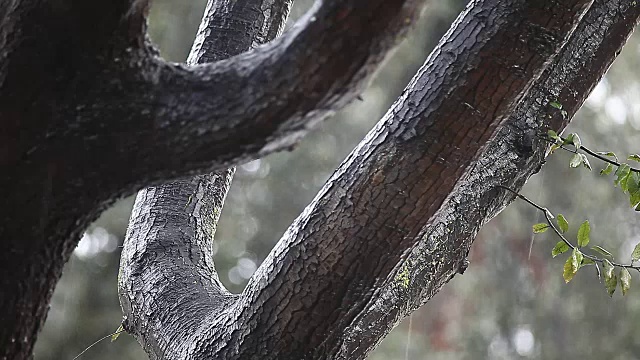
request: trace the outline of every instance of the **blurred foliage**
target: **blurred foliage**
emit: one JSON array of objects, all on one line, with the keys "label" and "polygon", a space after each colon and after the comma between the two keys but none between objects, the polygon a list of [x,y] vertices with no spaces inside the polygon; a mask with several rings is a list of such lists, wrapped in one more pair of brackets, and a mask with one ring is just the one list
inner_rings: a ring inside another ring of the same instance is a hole
[{"label": "blurred foliage", "polygon": [[[562,277],[563,261],[551,258],[550,251],[557,240],[547,233],[531,235],[531,224],[541,222],[542,216],[528,205],[517,201],[485,227],[472,247],[469,270],[462,276],[457,276],[426,306],[399,325],[380,345],[370,359],[577,359],[581,358],[640,359],[640,338],[633,335],[640,331],[640,290],[634,287],[624,299],[618,294],[610,299],[593,273],[583,270],[566,286]],[[240,166],[225,205],[217,237],[216,263],[221,278],[232,291],[240,291],[248,278],[291,222],[309,202],[333,170],[379,119],[401,91],[464,5],[462,0],[433,1],[417,27],[379,73],[360,101],[355,102],[310,134],[294,152],[277,154]],[[121,318],[116,285],[120,249],[133,199],[129,198],[119,202],[90,227],[65,269],[64,275],[54,294],[48,319],[36,347],[36,359],[71,359],[94,341],[118,328]],[[636,213],[625,205],[625,195],[610,186],[609,179],[567,167],[571,154],[559,152],[549,159],[543,170],[529,181],[523,193],[536,202],[572,219],[590,219],[591,238],[603,243],[616,257],[624,261],[640,238]],[[607,76],[596,89],[572,123],[570,131],[579,132],[583,143],[595,150],[611,150],[621,154],[640,151],[640,86],[634,69],[639,69],[639,39],[633,37]],[[154,0],[150,25],[152,36],[166,58],[173,61],[183,61],[187,56],[206,1]],[[122,334],[116,342],[103,341],[84,355],[81,359],[146,359],[146,355],[132,337]],[[291,18],[299,17],[310,5],[311,0],[297,0]]]}]

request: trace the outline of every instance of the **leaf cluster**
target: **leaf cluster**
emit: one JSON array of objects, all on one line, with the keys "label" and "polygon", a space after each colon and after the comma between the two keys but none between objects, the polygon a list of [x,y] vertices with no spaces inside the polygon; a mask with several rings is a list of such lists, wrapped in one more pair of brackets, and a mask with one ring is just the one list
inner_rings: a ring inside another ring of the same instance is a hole
[{"label": "leaf cluster", "polygon": [[[579,136],[575,133],[569,134],[566,138],[560,137],[554,130],[549,130],[548,135],[552,142],[549,152],[552,153],[556,150],[561,148],[574,153],[569,163],[569,167],[576,168],[582,166],[590,170],[593,170],[586,155],[590,155],[606,163],[606,166],[600,170],[600,175],[607,175],[614,174],[614,186],[619,187],[624,193],[628,195],[630,206],[640,212],[640,169],[631,166],[627,163],[621,163],[618,157],[615,153],[610,151],[604,152],[594,152],[583,146]],[[627,161],[640,162],[640,155],[636,154],[631,154],[627,157]],[[565,147],[572,145],[573,149]]]},{"label": "leaf cluster", "polygon": [[[564,215],[559,214],[556,218],[556,226],[549,222],[537,224],[533,225],[533,233],[543,233],[550,229],[554,230],[561,239],[553,248],[551,253],[554,258],[571,250],[571,255],[567,258],[563,267],[563,277],[566,283],[569,283],[580,269],[589,265],[593,265],[596,269],[599,278],[604,278],[604,284],[606,289],[610,296],[612,296],[619,284],[623,295],[626,295],[631,285],[631,275],[628,268],[638,269],[633,264],[640,259],[640,243],[637,244],[632,254],[632,265],[625,265],[612,262],[614,258],[611,252],[599,245],[595,245],[587,248],[590,242],[591,227],[589,221],[585,220],[578,228],[576,239],[576,245],[574,245],[563,235],[569,231],[569,223]],[[617,267],[620,268],[619,273],[615,271]],[[584,253],[587,249],[590,253]]]},{"label": "leaf cluster", "polygon": [[[561,240],[556,243],[551,252],[552,257],[556,257],[565,253],[570,252],[563,266],[563,277],[566,283],[570,282],[581,268],[591,265],[595,267],[599,279],[604,279],[605,290],[612,296],[619,284],[623,296],[627,294],[631,285],[631,278],[630,269],[640,271],[640,265],[635,265],[640,259],[640,243],[636,245],[631,255],[631,264],[615,263],[613,254],[602,245],[594,245],[590,246],[591,226],[587,219],[577,229],[575,244],[567,239],[566,234],[570,229],[569,222],[564,215],[560,214],[556,217],[546,208],[540,206],[515,191],[514,194],[545,214],[546,222],[533,225],[533,232],[539,234],[551,229]],[[569,163],[570,168],[584,167],[591,171],[592,167],[587,156],[591,156],[606,163],[605,167],[600,171],[600,175],[609,175],[613,173],[614,178],[613,185],[621,189],[623,193],[628,195],[630,206],[640,212],[640,169],[635,168],[626,163],[621,163],[617,155],[612,152],[594,152],[584,146],[578,134],[574,133],[570,134],[566,137],[562,137],[552,130],[548,130],[548,136],[551,142],[549,154],[561,148],[574,154]],[[640,155],[632,154],[627,157],[628,161],[640,162]],[[562,109],[562,105],[553,102],[549,104],[558,109]]]}]

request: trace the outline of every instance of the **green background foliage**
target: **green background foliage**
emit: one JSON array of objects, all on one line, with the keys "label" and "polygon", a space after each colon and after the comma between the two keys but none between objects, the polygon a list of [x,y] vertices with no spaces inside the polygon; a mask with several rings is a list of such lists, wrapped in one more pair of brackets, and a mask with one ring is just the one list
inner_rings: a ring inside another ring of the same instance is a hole
[{"label": "green background foliage", "polygon": [[[592,269],[582,269],[568,285],[562,280],[564,261],[549,255],[558,240],[550,232],[531,234],[531,224],[543,222],[544,216],[523,202],[516,202],[482,229],[471,251],[469,270],[455,278],[427,305],[397,327],[370,357],[375,360],[390,359],[637,359],[640,349],[640,290],[632,287],[624,298],[616,294],[610,298]],[[239,291],[291,222],[312,198],[338,164],[380,118],[401,91],[464,5],[464,1],[433,1],[420,22],[363,95],[364,101],[356,101],[338,115],[322,124],[293,152],[280,153],[240,166],[224,209],[217,235],[216,264],[223,282],[233,291]],[[95,340],[117,329],[121,319],[116,286],[119,253],[133,200],[127,197],[118,203],[89,228],[70,262],[55,293],[46,325],[36,346],[36,359],[71,359]],[[568,166],[572,154],[559,151],[550,158],[543,170],[530,180],[523,192],[530,198],[573,221],[573,226],[566,230],[567,237],[577,239],[578,223],[589,218],[591,244],[604,245],[619,261],[629,261],[635,244],[640,242],[638,214],[628,207],[628,196],[611,186],[611,178]],[[620,154],[640,152],[640,86],[635,69],[640,68],[638,36],[630,40],[621,56],[576,117],[569,132],[580,132],[582,143],[595,150],[610,150]],[[177,62],[186,59],[206,1],[155,0],[152,9],[151,28],[153,40],[158,44],[164,57]],[[146,359],[145,354],[130,336],[123,334],[114,342],[104,341],[85,354],[81,359]],[[291,18],[297,18],[311,4],[310,0],[297,0]]]}]

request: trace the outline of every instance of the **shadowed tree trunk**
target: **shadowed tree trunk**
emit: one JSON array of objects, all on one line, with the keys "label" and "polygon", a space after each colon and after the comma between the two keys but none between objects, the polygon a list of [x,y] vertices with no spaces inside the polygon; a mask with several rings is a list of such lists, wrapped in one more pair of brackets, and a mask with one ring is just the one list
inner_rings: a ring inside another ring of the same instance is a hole
[{"label": "shadowed tree trunk", "polygon": [[[9,0],[0,2],[0,180],[5,205],[0,210],[0,359],[28,359],[62,268],[87,224],[115,199],[151,185],[138,194],[122,257],[119,285],[125,329],[136,337],[152,359],[238,359],[363,358],[400,319],[428,300],[447,280],[467,268],[466,255],[478,228],[512,199],[494,186],[505,185],[518,189],[542,165],[546,144],[542,139],[548,128],[562,129],[607,69],[637,23],[640,8],[629,1],[517,1],[477,0],[470,3],[387,114],[345,161],[299,218],[294,222],[240,295],[230,294],[218,280],[212,258],[213,235],[234,169],[228,167],[292,146],[315,124],[355,97],[390,50],[396,45],[425,4],[417,0],[320,0],[297,25],[277,40],[292,2],[284,0],[210,0],[187,65],[167,63],[159,57],[146,38],[147,0],[119,0],[108,2]],[[566,116],[547,104],[551,100],[562,103]],[[125,171],[114,172],[122,163],[131,164]],[[253,45],[270,43],[246,53]]]}]

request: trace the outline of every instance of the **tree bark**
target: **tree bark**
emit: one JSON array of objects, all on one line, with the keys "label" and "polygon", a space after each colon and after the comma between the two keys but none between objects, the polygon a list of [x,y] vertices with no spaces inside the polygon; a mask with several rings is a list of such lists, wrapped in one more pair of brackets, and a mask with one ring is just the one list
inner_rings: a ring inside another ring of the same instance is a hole
[{"label": "tree bark", "polygon": [[[69,0],[12,0],[0,2],[0,187],[5,194],[0,212],[0,237],[3,249],[0,253],[0,324],[0,358],[22,359],[30,356],[36,336],[43,323],[52,291],[83,230],[108,204],[147,185],[192,174],[218,170],[294,145],[310,127],[355,97],[422,8],[423,1],[412,0],[398,1],[324,1],[287,35],[255,51],[206,65],[188,66],[164,62],[146,39],[146,14],[150,3],[144,0],[93,2]],[[288,6],[286,2],[261,1],[278,17]],[[229,0],[228,4],[241,4],[245,2]],[[121,164],[132,164],[123,171]],[[266,33],[274,32],[267,24]]]},{"label": "tree bark", "polygon": [[[321,1],[292,32],[256,51],[239,54],[251,46],[272,39],[281,29],[290,1],[217,0],[204,19],[190,62],[217,61],[194,67],[162,61],[146,39],[147,0],[84,1],[64,0],[8,0],[0,2],[0,186],[4,191],[0,219],[0,359],[28,359],[45,317],[51,293],[83,229],[111,202],[144,186],[217,169],[217,173],[150,188],[139,194],[119,277],[128,331],[134,334],[153,358],[363,358],[400,319],[428,299],[457,272],[466,269],[465,255],[478,228],[510,201],[510,196],[494,188],[499,184],[518,188],[542,163],[546,128],[561,129],[610,65],[638,21],[638,7],[633,2],[597,0],[581,18],[590,1],[473,1],[383,120],[355,150],[281,240],[241,295],[229,294],[218,281],[209,249],[232,171],[225,168],[291,146],[314,124],[354,98],[418,13],[423,1],[345,0]],[[546,105],[552,99],[562,103],[568,118]],[[123,163],[132,166],[116,173]]]},{"label": "tree bark", "polygon": [[[128,252],[134,252],[139,255],[122,258],[118,287],[127,331],[133,333],[152,358],[174,358],[179,351],[173,341],[168,341],[175,333],[186,332],[198,326],[200,320],[206,317],[214,306],[232,304],[237,297],[228,292],[218,278],[213,262],[213,241],[218,220],[236,168],[231,168],[183,180],[177,180],[140,191],[137,196],[124,248]],[[290,2],[274,3],[269,6],[269,12],[263,11],[264,5],[261,1],[248,0],[233,5],[223,2],[209,2],[202,22],[187,62],[193,64],[220,60],[250,50],[254,44],[273,40],[283,30],[290,7]],[[145,290],[147,284],[154,284],[161,293],[156,297],[154,307],[162,308],[168,299],[180,294],[180,308],[170,314],[176,320],[168,320],[164,311],[156,311],[142,318],[136,317],[138,301],[130,295]],[[168,250],[178,252],[173,256],[168,256],[159,262],[155,254],[166,254]],[[185,311],[196,315],[189,321],[182,321],[181,316]],[[170,324],[159,330],[153,323]],[[172,277],[171,285],[166,283],[166,276]],[[145,276],[129,275],[132,270]],[[167,224],[161,228],[156,227],[157,223]],[[247,14],[254,16],[247,20]],[[155,315],[163,316],[161,321]]]},{"label": "tree bark", "polygon": [[[363,349],[373,349],[395,325],[429,300],[453,277],[464,272],[469,264],[466,257],[479,229],[509,204],[513,199],[513,194],[497,187],[505,186],[517,191],[522,188],[530,176],[538,172],[544,163],[549,143],[546,139],[548,129],[562,131],[612,64],[640,20],[640,8],[625,1],[596,0],[554,62],[542,75],[484,148],[474,164],[454,187],[422,236],[402,263],[398,265],[379,290],[375,301],[371,302],[352,325],[344,339],[338,358],[351,359]],[[564,112],[548,104],[553,101],[560,103]]]},{"label": "tree bark", "polygon": [[[153,198],[139,197],[123,257],[121,288],[126,299],[127,329],[139,338],[153,358],[363,358],[402,317],[426,301],[457,273],[466,270],[466,254],[478,228],[512,199],[495,186],[508,184],[517,189],[543,164],[546,128],[562,129],[616,56],[638,20],[637,8],[627,3],[596,1],[585,18],[581,17],[589,2],[550,3],[476,1],[463,13],[390,111],[346,160],[301,216],[295,221],[239,297],[230,296],[218,282],[210,286],[180,282],[186,286],[175,292],[160,279],[150,284],[146,281],[161,273],[173,280],[175,275],[167,264],[194,260],[178,250],[197,245],[186,236],[176,245],[175,236],[147,232],[160,212],[152,215]],[[198,309],[198,314],[175,313],[165,307],[180,294],[188,294],[188,307]],[[547,105],[550,100],[562,101],[566,115]],[[177,204],[189,203],[191,192],[179,194]],[[157,250],[143,251],[151,244],[164,250],[161,260],[157,258]],[[143,293],[152,296],[141,301],[134,295]],[[170,322],[159,321],[168,315]]]}]

